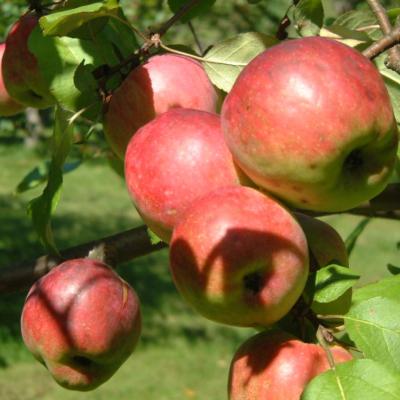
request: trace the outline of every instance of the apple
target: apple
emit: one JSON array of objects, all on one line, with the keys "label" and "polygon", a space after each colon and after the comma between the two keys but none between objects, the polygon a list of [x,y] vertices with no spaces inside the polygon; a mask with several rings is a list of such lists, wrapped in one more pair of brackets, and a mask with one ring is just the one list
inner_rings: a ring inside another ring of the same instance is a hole
[{"label": "apple", "polygon": [[2,62],[3,56],[5,49],[5,43],[0,43],[0,116],[11,116],[22,112],[26,107],[18,103],[10,96],[4,84],[2,69]]},{"label": "apple", "polygon": [[299,298],[305,286],[309,269],[307,243],[304,233],[294,217],[276,201],[254,189],[241,186],[220,188],[195,201],[186,211],[174,229],[170,245],[170,267],[175,285],[183,297],[194,309],[208,319],[229,325],[263,327],[274,323],[286,315]]},{"label": "apple", "polygon": [[[300,341],[294,337],[281,331],[264,331],[252,337],[242,344],[235,354],[230,367],[228,390],[229,400],[299,400],[302,393],[308,383],[316,376],[324,372],[330,368],[325,350],[319,345]],[[346,362],[353,358],[349,352],[340,346],[333,346],[330,350],[336,363]]]},{"label": "apple", "polygon": [[164,241],[169,242],[174,227],[185,209],[196,199],[221,186],[236,185],[241,183],[240,173],[234,165],[231,154],[226,146],[220,125],[220,120],[218,115],[203,111],[180,108],[169,110],[141,128],[132,138],[126,151],[125,164],[125,174],[126,184],[131,197],[139,213],[147,225]]},{"label": "apple", "polygon": [[132,135],[141,127],[159,115],[172,108],[182,107],[211,112],[216,112],[218,96],[200,63],[186,57],[170,54],[164,54],[151,57],[143,64],[135,68],[112,95],[104,119],[104,130],[109,143],[114,152],[123,159],[126,148]]},{"label": "apple", "polygon": [[308,37],[284,42],[268,49],[251,61],[242,71],[224,102],[221,115],[223,129],[228,146],[239,166],[261,187],[297,208],[332,212],[350,209],[375,196],[385,188],[394,166],[398,137],[397,127],[389,97],[384,82],[375,66],[359,52],[334,40],[318,37]]},{"label": "apple", "polygon": [[40,362],[44,364],[58,383],[65,388],[83,391],[92,390],[110,378],[133,351],[139,339],[141,328],[141,321],[139,300],[133,289],[110,268],[102,262],[87,258],[69,260],[57,266],[33,285],[26,298],[21,317],[21,328],[23,339],[27,347]]},{"label": "apple", "polygon": [[[338,232],[331,226],[327,223],[319,219],[300,213],[294,213],[294,214],[305,233],[309,248],[310,260],[310,268],[313,272],[330,264],[337,264],[344,267],[349,267],[349,261],[346,246]],[[352,297],[352,290],[348,289],[344,294],[334,301],[326,303],[321,303],[313,300],[311,306],[312,310],[318,314],[333,314],[342,315],[348,312],[351,305]],[[310,301],[305,290],[304,296],[306,301]]]},{"label": "apple", "polygon": [[28,43],[31,32],[38,26],[38,21],[39,17],[33,13],[29,13],[22,16],[12,27],[6,38],[6,48],[2,62],[3,76],[5,85],[11,97],[23,105],[38,108],[46,108],[52,105],[55,101],[42,77],[37,60],[33,53],[30,51]]}]

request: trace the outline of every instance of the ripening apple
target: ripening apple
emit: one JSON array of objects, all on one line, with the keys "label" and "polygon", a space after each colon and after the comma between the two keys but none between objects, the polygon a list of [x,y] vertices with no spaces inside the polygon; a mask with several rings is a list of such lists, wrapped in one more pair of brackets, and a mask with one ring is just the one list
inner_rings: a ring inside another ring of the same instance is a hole
[{"label": "ripening apple", "polygon": [[85,391],[94,389],[110,378],[134,350],[140,336],[141,322],[139,299],[133,289],[105,264],[95,260],[86,258],[66,261],[56,267],[34,284],[27,296],[21,318],[21,330],[25,344],[33,354],[49,371],[58,384],[68,389]]},{"label": "ripening apple", "polygon": [[251,61],[242,71],[224,102],[221,115],[223,128],[227,142],[236,162],[255,183],[295,207],[320,211],[337,211],[350,209],[375,196],[385,188],[394,166],[398,137],[397,127],[389,97],[383,80],[375,66],[359,52],[334,40],[318,37],[308,37],[295,40],[289,40],[268,49]]},{"label": "ripening apple", "polygon": [[28,44],[31,33],[38,25],[38,21],[39,17],[32,13],[24,15],[13,25],[6,38],[6,49],[4,53],[2,64],[4,82],[7,90],[13,99],[26,106],[37,108],[45,108],[51,106],[55,101],[49,90],[48,86],[44,81],[36,58],[29,48]]},{"label": "ripening apple", "polygon": [[25,107],[14,100],[9,94],[6,88],[5,88],[2,70],[2,62],[3,56],[5,49],[5,43],[0,43],[0,116],[11,116],[19,113],[23,111]]},{"label": "ripening apple", "polygon": [[220,125],[220,120],[218,115],[203,111],[180,108],[169,110],[142,127],[132,138],[127,149],[125,159],[125,178],[127,187],[131,197],[138,211],[147,225],[164,241],[169,242],[172,230],[178,221],[182,213],[194,200],[221,186],[241,184],[241,176],[233,162],[231,154],[226,146]]},{"label": "ripening apple", "polygon": [[172,108],[180,107],[212,112],[216,111],[218,100],[217,94],[207,75],[199,62],[182,56],[170,54],[164,54],[151,57],[143,64],[135,68],[112,95],[104,119],[104,128],[108,142],[113,150],[120,158],[124,158],[125,151],[131,137],[138,129],[156,117]]},{"label": "ripening apple", "polygon": [[254,189],[242,186],[232,186],[218,189],[193,202],[184,214],[174,230],[170,245],[170,267],[175,285],[185,300],[198,312],[208,319],[229,325],[261,327],[271,325],[286,315],[299,298],[304,288],[308,276],[309,266],[307,243],[304,233],[295,218],[278,202]]},{"label": "ripening apple", "polygon": [[[301,394],[309,382],[316,376],[324,372],[330,368],[327,356],[324,349],[320,345],[304,342],[282,331],[264,331],[252,337],[242,344],[235,354],[231,363],[228,387],[229,400],[300,400]],[[332,346],[330,350],[336,363],[350,361],[353,357],[347,350],[339,346]]]}]

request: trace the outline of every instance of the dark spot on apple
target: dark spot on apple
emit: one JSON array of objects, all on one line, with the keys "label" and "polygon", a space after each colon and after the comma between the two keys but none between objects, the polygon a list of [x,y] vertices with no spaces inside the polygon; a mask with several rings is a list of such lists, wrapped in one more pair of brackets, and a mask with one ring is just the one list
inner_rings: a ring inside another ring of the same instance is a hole
[{"label": "dark spot on apple", "polygon": [[309,166],[311,170],[315,170],[317,167],[317,165],[313,163],[312,162]]},{"label": "dark spot on apple", "polygon": [[359,170],[363,165],[364,161],[361,150],[360,149],[356,149],[351,152],[346,158],[344,162],[344,169],[348,171],[355,172]]},{"label": "dark spot on apple", "polygon": [[254,295],[258,294],[261,290],[263,285],[263,280],[264,282],[263,276],[261,272],[252,272],[252,273],[245,275],[243,279],[244,286],[246,290],[247,291]]},{"label": "dark spot on apple", "polygon": [[303,198],[300,199],[301,203],[306,204],[308,204],[309,203],[307,199]]},{"label": "dark spot on apple", "polygon": [[292,190],[296,191],[297,192],[301,192],[301,188],[296,185],[292,185]]},{"label": "dark spot on apple", "polygon": [[90,367],[93,363],[93,361],[88,358],[84,356],[73,356],[72,359],[73,363],[81,367],[86,368]]}]

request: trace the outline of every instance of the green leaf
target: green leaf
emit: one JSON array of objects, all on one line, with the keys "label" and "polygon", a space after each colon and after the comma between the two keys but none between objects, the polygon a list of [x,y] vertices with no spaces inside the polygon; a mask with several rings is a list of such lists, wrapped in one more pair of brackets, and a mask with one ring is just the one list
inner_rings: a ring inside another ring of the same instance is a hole
[{"label": "green leaf", "polygon": [[[48,161],[46,161],[38,166],[37,166],[27,173],[21,181],[16,188],[16,193],[22,193],[26,191],[37,187],[41,184],[46,182],[49,176],[50,164]],[[74,170],[80,166],[82,162],[81,160],[77,160],[77,161],[64,164],[63,169],[63,174],[70,172]]]},{"label": "green leaf", "polygon": [[368,9],[364,9],[362,10],[352,10],[339,16],[335,21],[329,28],[336,27],[341,27],[346,28],[350,31],[356,31],[364,34],[372,40],[376,40],[382,37],[382,34],[377,21],[376,17],[372,11]]},{"label": "green leaf", "polygon": [[233,38],[224,41],[217,44],[209,50],[205,56],[204,67],[209,77],[215,86],[226,92],[230,91],[236,79],[245,66],[255,57],[268,48],[278,43],[277,38],[259,33],[253,32],[249,32],[237,35]]},{"label": "green leaf", "polygon": [[346,330],[350,337],[356,345],[358,349],[362,351],[365,357],[373,359],[380,362],[388,367],[400,370],[400,301],[381,297],[375,297],[370,299],[354,304],[344,318]]},{"label": "green leaf", "polygon": [[62,187],[63,177],[63,166],[71,146],[72,128],[67,119],[69,114],[59,107],[56,107],[52,147],[52,158],[50,164],[47,184],[42,194],[30,202],[28,208],[28,212],[32,218],[33,224],[39,236],[47,251],[54,254],[59,254],[55,244],[51,228],[51,216],[55,210],[59,201]]},{"label": "green leaf", "polygon": [[336,365],[335,370],[330,370],[318,376],[311,381],[301,396],[301,400],[400,400],[400,375],[388,368],[372,360],[356,360]]},{"label": "green leaf", "polygon": [[389,93],[395,116],[397,122],[400,123],[400,75],[393,70],[389,69],[385,66],[384,62],[388,54],[384,53],[374,59],[374,62],[383,78]]},{"label": "green leaf", "polygon": [[[194,6],[192,10],[186,14],[185,15],[181,20],[183,22],[187,22],[194,17],[199,16],[197,15],[203,14],[209,11],[216,1],[217,0],[201,0],[198,5]],[[178,12],[181,7],[188,3],[188,0],[168,0],[168,4],[172,12],[174,13]]]},{"label": "green leaf", "polygon": [[372,43],[372,39],[364,32],[359,31],[350,29],[346,27],[337,25],[333,25],[326,28],[326,27],[321,28],[319,34],[320,36],[336,40],[351,47],[355,47],[361,51],[367,47]]},{"label": "green leaf", "polygon": [[353,293],[353,303],[358,303],[376,297],[384,296],[385,298],[390,299],[396,300],[400,299],[400,276],[396,275],[383,279],[379,280],[378,282],[369,284],[361,288],[355,289]]},{"label": "green leaf", "polygon": [[318,34],[321,27],[322,27],[324,18],[324,12],[323,5],[321,0],[300,0],[298,4],[294,8],[292,12],[293,13],[291,19],[294,23],[295,28],[301,36],[314,36]]},{"label": "green leaf", "polygon": [[320,303],[327,303],[337,299],[355,284],[359,280],[360,276],[351,271],[349,268],[334,264],[332,264],[321,269],[316,272],[314,300]]},{"label": "green leaf", "polygon": [[40,18],[39,22],[44,35],[53,36],[65,36],[93,20],[103,17],[116,16],[119,10],[119,5],[117,0],[108,0],[106,1],[93,3],[70,9],[64,9],[58,10]]},{"label": "green leaf", "polygon": [[[136,40],[132,31],[119,21],[109,20],[106,26],[91,40],[87,40],[68,37],[53,37],[41,35],[40,29],[36,29],[31,33],[29,45],[31,50],[35,55],[38,61],[42,76],[52,94],[63,108],[72,112],[79,112],[86,109],[85,117],[95,121],[101,112],[102,102],[98,92],[98,84],[92,73],[94,69],[104,64],[115,65],[119,63],[121,54],[125,57],[133,52],[136,47]],[[116,77],[120,80],[114,84],[119,85],[121,77]]]},{"label": "green leaf", "polygon": [[356,226],[346,239],[345,242],[346,247],[348,255],[350,256],[359,238],[371,220],[369,217],[362,219]]}]

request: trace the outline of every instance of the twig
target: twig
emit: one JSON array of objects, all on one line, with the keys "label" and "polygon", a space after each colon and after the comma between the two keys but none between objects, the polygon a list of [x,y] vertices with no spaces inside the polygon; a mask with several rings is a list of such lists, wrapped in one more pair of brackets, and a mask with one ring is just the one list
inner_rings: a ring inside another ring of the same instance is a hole
[{"label": "twig", "polygon": [[[395,39],[393,43],[386,41],[381,44],[382,48],[377,54],[372,56],[366,55],[370,59],[381,53],[389,48],[389,54],[387,59],[385,63],[387,67],[398,72],[399,72],[400,60],[400,51],[399,47],[392,45],[399,42],[399,37],[400,33],[397,34],[397,40],[396,35],[392,30],[392,26],[390,22],[385,9],[380,2],[380,0],[367,0],[368,4],[372,11],[376,16],[381,29],[385,37]],[[380,48],[376,46],[375,51]],[[392,43],[387,45],[386,43]],[[365,55],[365,51],[363,54]]]},{"label": "twig", "polygon": [[161,26],[157,31],[152,33],[157,33],[161,36],[162,36],[177,22],[190,11],[192,10],[192,8],[199,4],[202,0],[190,0],[184,4],[171,18],[161,25]]},{"label": "twig", "polygon": [[190,30],[192,34],[198,48],[201,55],[205,54],[204,53],[204,50],[200,40],[197,34],[192,22],[190,21],[189,20],[188,25]]},{"label": "twig", "polygon": [[144,39],[144,43],[139,50],[129,56],[118,64],[112,67],[105,65],[98,67],[93,73],[94,77],[105,86],[105,81],[115,74],[120,72],[122,68],[130,64],[134,67],[140,65],[141,57],[149,52],[152,47],[158,47],[161,36],[165,34],[169,29],[171,27],[202,0],[190,0],[181,7],[171,18],[161,25],[157,32],[152,31],[146,35],[143,34],[134,27],[132,28],[138,35]]},{"label": "twig", "polygon": [[0,269],[0,293],[5,293],[25,289],[34,283],[34,281],[44,275],[63,260],[68,259],[86,257],[94,249],[98,252],[104,253],[104,261],[113,266],[139,257],[153,252],[166,247],[166,244],[161,242],[155,245],[151,243],[145,226],[141,226],[118,234],[94,241],[83,244],[61,251],[61,258],[54,257],[46,255],[14,266]]}]

